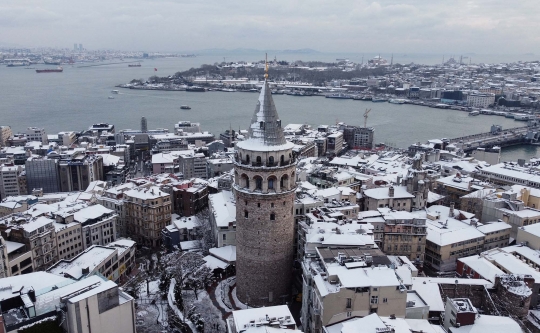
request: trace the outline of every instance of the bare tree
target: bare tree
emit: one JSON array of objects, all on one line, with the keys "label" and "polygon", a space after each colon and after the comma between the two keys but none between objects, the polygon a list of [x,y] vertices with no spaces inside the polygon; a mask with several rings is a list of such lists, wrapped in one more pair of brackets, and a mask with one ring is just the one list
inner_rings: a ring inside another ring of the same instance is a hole
[{"label": "bare tree", "polygon": [[197,214],[197,220],[196,235],[199,242],[200,247],[204,253],[208,253],[210,248],[215,247],[215,240],[210,218],[210,212],[208,207]]}]

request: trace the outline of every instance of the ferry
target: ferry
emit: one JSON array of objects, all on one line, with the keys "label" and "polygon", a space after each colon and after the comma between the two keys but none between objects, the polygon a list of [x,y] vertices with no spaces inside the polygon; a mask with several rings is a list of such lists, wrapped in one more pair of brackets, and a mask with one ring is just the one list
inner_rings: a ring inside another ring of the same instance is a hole
[{"label": "ferry", "polygon": [[186,88],[186,91],[189,92],[205,92],[205,88],[198,86],[190,86]]},{"label": "ferry", "polygon": [[515,115],[512,113],[506,113],[505,116],[505,118],[514,118]]},{"label": "ferry", "polygon": [[139,63],[135,63],[137,64],[128,64],[128,67],[141,67],[141,64]]},{"label": "ferry", "polygon": [[516,114],[515,113],[514,120],[519,121],[525,121],[534,120],[535,118],[534,116],[530,115],[520,115]]},{"label": "ferry", "polygon": [[186,110],[190,110],[192,108],[190,106],[186,105],[182,105],[181,104],[180,109]]},{"label": "ferry", "polygon": [[119,90],[112,90],[111,92],[114,94],[119,94]]},{"label": "ferry", "polygon": [[469,116],[477,116],[481,113],[478,111],[471,111],[469,114]]},{"label": "ferry", "polygon": [[61,67],[59,67],[55,69],[36,69],[36,73],[61,73],[63,72],[63,68]]},{"label": "ferry", "polygon": [[403,99],[391,99],[387,102],[394,104],[404,104],[405,102],[405,100]]},{"label": "ferry", "polygon": [[108,99],[114,99],[114,97],[112,96],[108,96]]},{"label": "ferry", "polygon": [[220,91],[227,92],[236,92],[236,90],[231,88],[225,88]]}]

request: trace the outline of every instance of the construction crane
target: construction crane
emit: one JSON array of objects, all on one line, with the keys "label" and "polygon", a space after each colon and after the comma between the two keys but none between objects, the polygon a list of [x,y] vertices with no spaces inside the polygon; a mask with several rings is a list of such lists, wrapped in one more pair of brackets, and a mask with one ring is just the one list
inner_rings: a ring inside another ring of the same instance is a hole
[{"label": "construction crane", "polygon": [[365,111],[363,116],[364,118],[364,128],[368,127],[367,126],[367,123],[368,115],[371,110],[372,109],[366,109],[366,111]]}]

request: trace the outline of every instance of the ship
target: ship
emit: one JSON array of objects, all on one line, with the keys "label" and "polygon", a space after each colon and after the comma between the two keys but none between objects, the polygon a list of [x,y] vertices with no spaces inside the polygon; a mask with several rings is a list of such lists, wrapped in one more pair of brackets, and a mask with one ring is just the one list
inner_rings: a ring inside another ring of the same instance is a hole
[{"label": "ship", "polygon": [[59,73],[63,72],[63,68],[61,67],[59,67],[55,69],[36,69],[36,73]]},{"label": "ship", "polygon": [[190,110],[192,108],[190,106],[186,105],[182,105],[181,104],[180,109],[186,110]]},{"label": "ship", "polygon": [[57,60],[53,60],[52,58],[46,58],[44,59],[43,60],[44,64],[49,65],[57,65],[57,66],[61,64],[61,61]]},{"label": "ship", "polygon": [[189,92],[205,92],[205,88],[198,86],[190,86],[186,88],[186,91]]},{"label": "ship", "polygon": [[137,64],[128,64],[128,67],[141,67],[141,64],[139,63],[135,63]]},{"label": "ship", "polygon": [[377,97],[373,97],[371,101],[375,103],[383,102],[387,102],[388,100],[388,99]]},{"label": "ship", "polygon": [[394,104],[404,104],[405,102],[405,100],[403,99],[391,99],[387,102]]},{"label": "ship", "polygon": [[469,116],[477,116],[481,113],[478,111],[471,111],[469,114]]}]

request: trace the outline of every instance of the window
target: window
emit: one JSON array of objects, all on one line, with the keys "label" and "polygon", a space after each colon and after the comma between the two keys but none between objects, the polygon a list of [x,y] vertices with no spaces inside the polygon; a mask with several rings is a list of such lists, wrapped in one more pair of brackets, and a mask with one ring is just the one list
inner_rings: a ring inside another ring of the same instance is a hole
[{"label": "window", "polygon": [[262,161],[261,156],[257,156],[256,158],[256,162],[258,165],[262,164]]},{"label": "window", "polygon": [[388,301],[388,299],[387,298],[383,298],[383,303],[387,303]]},{"label": "window", "polygon": [[268,181],[268,189],[274,189],[274,178],[269,178]]},{"label": "window", "polygon": [[271,203],[271,207],[273,208],[274,207],[274,203]]},{"label": "window", "polygon": [[371,296],[371,300],[370,303],[373,304],[378,304],[378,296]]},{"label": "window", "polygon": [[270,156],[268,161],[269,165],[273,165],[274,163],[274,157],[272,156]]},{"label": "window", "polygon": [[375,291],[378,291],[378,288],[374,288],[371,290]]},{"label": "window", "polygon": [[258,208],[262,207],[261,206],[260,203],[257,203]]},{"label": "window", "polygon": [[248,211],[245,211],[244,213],[244,217],[247,218],[248,218]]},{"label": "window", "polygon": [[275,215],[276,214],[272,213],[270,215],[270,220],[275,220]]},{"label": "window", "polygon": [[259,176],[255,176],[254,179],[255,177],[256,187],[255,185],[256,190],[262,190],[262,178]]},{"label": "window", "polygon": [[352,312],[348,311],[346,315],[348,316],[346,317],[351,317],[352,316]]},{"label": "window", "polygon": [[347,298],[346,301],[346,308],[350,309],[351,307],[352,309],[352,300],[351,298]]},{"label": "window", "polygon": [[222,240],[224,240],[225,242],[226,238],[226,234],[223,234],[222,236]]}]

